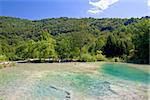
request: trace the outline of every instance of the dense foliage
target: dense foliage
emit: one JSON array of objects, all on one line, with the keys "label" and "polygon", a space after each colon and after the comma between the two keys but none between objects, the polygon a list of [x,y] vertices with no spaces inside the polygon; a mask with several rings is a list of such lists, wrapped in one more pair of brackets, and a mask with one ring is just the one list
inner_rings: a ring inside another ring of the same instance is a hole
[{"label": "dense foliage", "polygon": [[68,18],[64,17],[60,18],[54,18],[38,20],[29,20],[17,18],[1,16],[0,19],[0,56],[2,60],[6,59],[12,60],[16,60],[36,58],[40,60],[51,59],[64,59],[71,60],[90,61],[94,61],[109,60],[130,62],[141,63],[149,63],[149,34],[150,22],[149,24],[150,19],[148,16],[140,18],[121,19],[119,18],[105,18],[101,19],[87,18],[75,19],[77,18]]}]

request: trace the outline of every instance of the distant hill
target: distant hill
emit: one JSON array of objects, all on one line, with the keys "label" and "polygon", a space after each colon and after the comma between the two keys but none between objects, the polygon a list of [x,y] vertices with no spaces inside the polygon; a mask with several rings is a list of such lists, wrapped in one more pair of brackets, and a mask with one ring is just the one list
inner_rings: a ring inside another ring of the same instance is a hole
[{"label": "distant hill", "polygon": [[[71,34],[80,33],[85,32],[91,34],[95,39],[93,40],[98,41],[102,39],[105,45],[109,38],[107,38],[111,35],[118,39],[117,41],[128,41],[128,40],[133,44],[135,45],[134,40],[137,34],[142,34],[140,33],[142,30],[137,31],[138,27],[139,24],[143,23],[147,23],[150,19],[149,15],[141,18],[114,18],[103,18],[99,19],[95,18],[80,18],[82,19],[76,18],[69,18],[65,17],[57,18],[52,18],[37,20],[32,20],[17,18],[4,16],[0,16],[0,45],[4,46],[5,43],[6,47],[15,48],[14,51],[15,53],[16,47],[25,42],[30,40],[39,41],[40,37],[41,36],[43,31],[45,31],[49,33],[56,41],[56,46],[58,43],[59,40],[60,42],[60,37],[67,37]],[[108,56],[109,49],[107,52],[106,47],[106,46],[101,47],[97,46],[92,48],[97,48],[97,50],[101,50],[104,54]],[[96,50],[94,51],[90,51],[92,47],[88,47],[88,52],[96,52]],[[123,52],[116,48],[119,46],[116,46],[115,52]],[[122,53],[120,54],[112,53],[115,54],[111,56],[118,56],[122,55]],[[131,43],[125,43],[124,46],[126,46]],[[123,42],[116,42],[119,43],[115,45],[118,45]],[[129,51],[125,51],[128,56]],[[135,46],[134,46],[135,47],[131,49],[139,48]],[[101,44],[100,42],[98,45]],[[4,52],[1,53],[4,54]]]},{"label": "distant hill", "polygon": [[[149,19],[150,17],[134,18],[129,19],[111,18],[104,18],[100,19],[88,18],[84,18],[80,19],[63,17],[61,18],[53,18],[38,20],[30,20],[17,18],[11,17],[0,16],[0,37],[13,38],[18,36],[26,40],[27,39],[37,39],[40,33],[40,31],[45,30],[46,30],[51,34],[55,36],[55,35],[67,33],[73,32],[77,32],[81,31],[81,27],[85,26],[84,27],[84,28],[89,30],[93,34],[98,34],[102,31],[110,31],[108,32],[117,31],[121,31],[120,28],[123,27],[127,26],[134,23],[138,23],[141,19],[142,20],[146,18]],[[97,32],[99,33],[95,33],[95,31]]]}]

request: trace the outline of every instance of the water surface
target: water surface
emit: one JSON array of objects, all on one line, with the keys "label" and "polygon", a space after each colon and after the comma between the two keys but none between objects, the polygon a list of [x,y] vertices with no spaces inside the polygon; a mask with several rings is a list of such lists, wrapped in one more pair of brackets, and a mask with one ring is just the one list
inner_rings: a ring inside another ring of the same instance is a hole
[{"label": "water surface", "polygon": [[138,69],[134,67],[132,67],[126,64],[103,64],[102,67],[102,71],[106,74],[108,74],[116,77],[121,79],[128,80],[135,82],[150,83],[149,76],[150,78],[150,73],[143,70]]},{"label": "water surface", "polygon": [[[13,68],[9,68],[3,69],[0,70],[0,99],[9,100],[13,99],[14,100],[69,100],[73,100],[71,99],[80,100],[86,100],[90,98],[90,100],[106,100],[110,99],[117,100],[120,98],[120,100],[134,100],[134,98],[137,100],[147,100],[148,96],[147,93],[149,82],[148,78],[150,75],[149,73],[143,70],[138,69],[135,67],[129,66],[128,64],[104,63],[106,64],[94,63],[76,63],[78,64],[71,63],[59,64],[55,63],[57,64],[22,64],[17,67]],[[136,83],[138,82],[139,84]]]}]

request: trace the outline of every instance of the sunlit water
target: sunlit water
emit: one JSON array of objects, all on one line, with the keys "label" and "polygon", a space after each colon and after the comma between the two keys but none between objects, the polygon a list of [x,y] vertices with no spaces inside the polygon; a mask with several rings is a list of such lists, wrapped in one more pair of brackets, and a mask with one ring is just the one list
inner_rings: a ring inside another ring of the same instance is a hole
[{"label": "sunlit water", "polygon": [[[149,79],[150,75],[148,72],[138,69],[137,69],[126,64],[108,64],[108,63],[100,66],[97,70],[98,74],[84,73],[80,72],[62,71],[52,71],[47,73],[43,76],[38,79],[35,80],[27,83],[21,82],[22,79],[23,81],[26,75],[24,75],[18,71],[15,74],[15,70],[11,71],[8,72],[10,73],[1,72],[0,75],[0,99],[3,98],[7,100],[11,100],[12,99],[8,97],[13,97],[14,99],[13,92],[19,88],[21,90],[15,94],[19,93],[23,93],[24,94],[20,94],[21,96],[17,98],[23,100],[29,99],[27,100],[43,100],[41,99],[52,100],[54,99],[59,100],[68,100],[77,97],[73,97],[76,93],[81,95],[82,96],[89,96],[96,99],[98,97],[113,95],[118,95],[118,93],[114,90],[113,90],[111,86],[114,85],[118,86],[121,85],[125,88],[131,85],[135,86],[136,84],[138,87],[138,84],[146,86],[150,83]],[[30,83],[30,87],[28,87],[28,83]],[[148,90],[143,90],[146,91]]]},{"label": "sunlit water", "polygon": [[125,64],[104,64],[102,68],[102,69],[104,72],[104,73],[117,77],[121,79],[128,80],[130,80],[134,82],[135,82],[150,83],[149,76],[150,78],[150,74],[149,73],[142,70],[131,67],[129,65]]}]

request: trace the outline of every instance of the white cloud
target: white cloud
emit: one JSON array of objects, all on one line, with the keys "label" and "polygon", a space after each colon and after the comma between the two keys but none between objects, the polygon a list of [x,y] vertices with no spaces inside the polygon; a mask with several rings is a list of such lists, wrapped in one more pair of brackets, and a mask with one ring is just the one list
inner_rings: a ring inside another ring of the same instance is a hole
[{"label": "white cloud", "polygon": [[148,0],[147,3],[150,8],[150,0]]},{"label": "white cloud", "polygon": [[104,10],[108,8],[109,8],[109,6],[119,1],[120,0],[100,0],[96,2],[91,2],[93,1],[89,0],[89,4],[93,6],[94,6],[94,7],[87,11],[92,14],[97,14],[101,12],[103,12],[103,10]]}]

